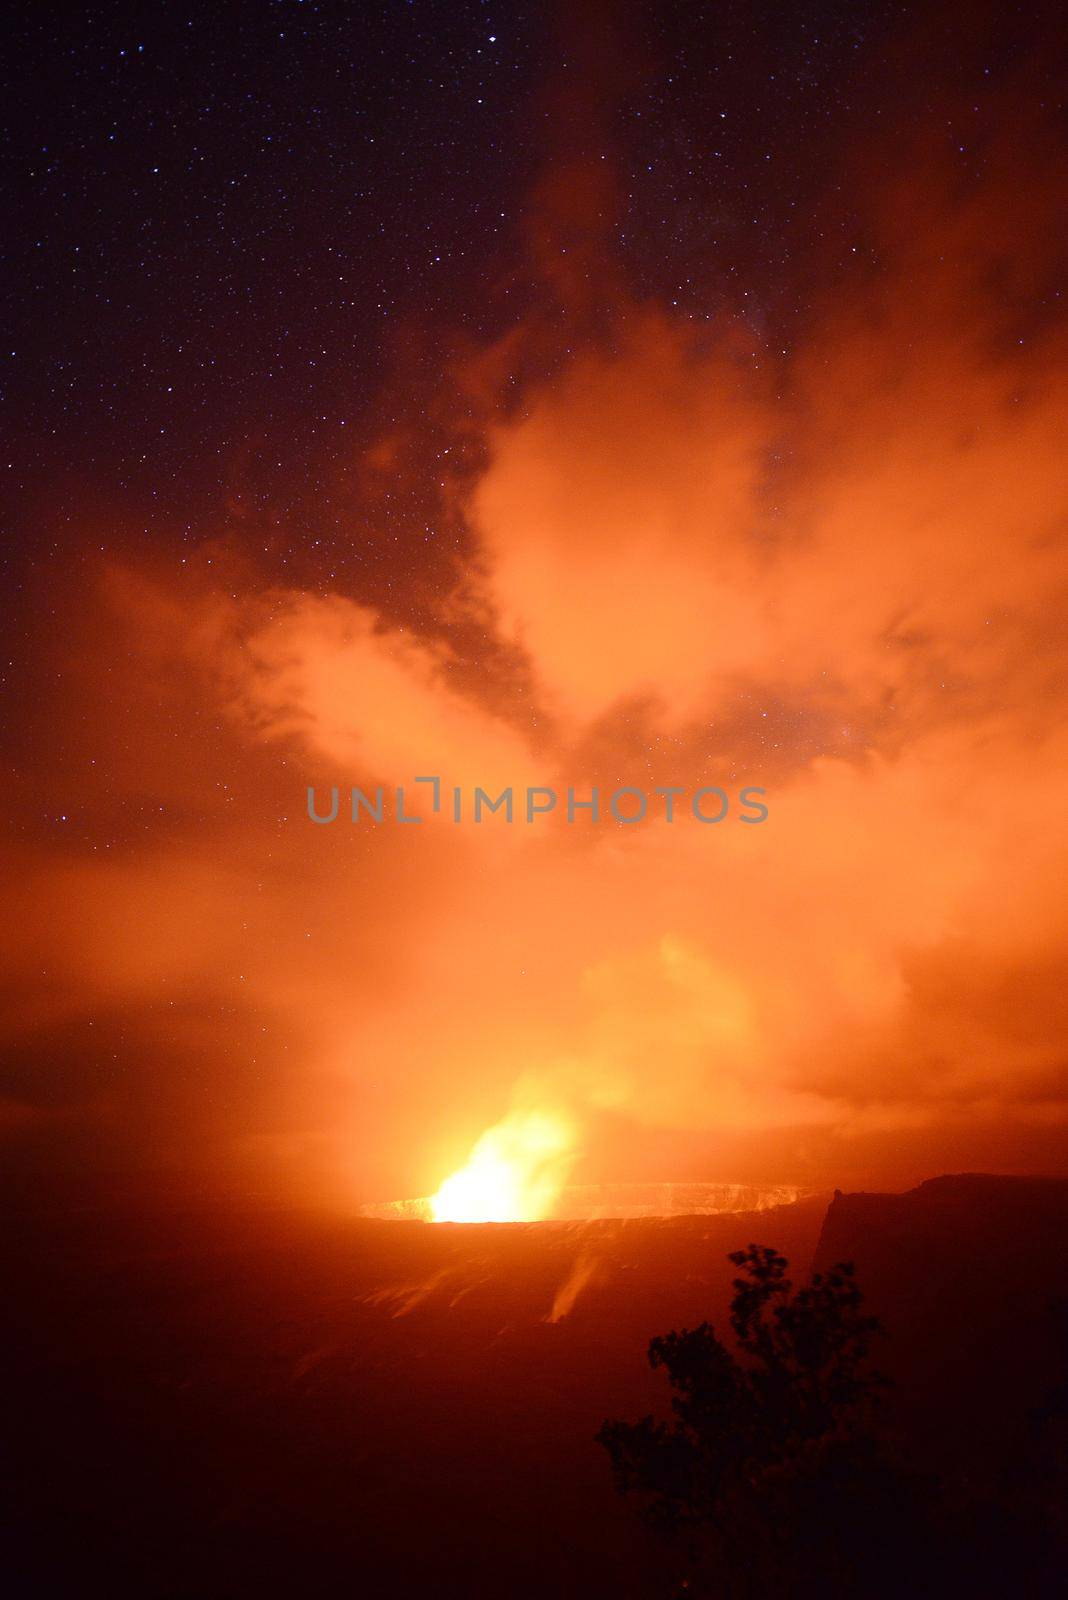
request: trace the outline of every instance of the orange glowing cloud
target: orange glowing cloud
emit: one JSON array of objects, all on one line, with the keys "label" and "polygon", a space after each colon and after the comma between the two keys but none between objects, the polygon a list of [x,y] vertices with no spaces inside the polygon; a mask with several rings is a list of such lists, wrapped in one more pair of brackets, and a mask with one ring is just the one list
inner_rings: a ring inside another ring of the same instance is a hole
[{"label": "orange glowing cloud", "polygon": [[[1063,618],[1067,584],[1064,340],[1051,317],[1022,315],[1017,280],[998,271],[1024,214],[1031,244],[1013,271],[1035,278],[1049,256],[1034,195],[1014,199],[997,167],[964,198],[932,168],[909,202],[925,224],[909,234],[874,200],[872,269],[815,305],[789,352],[761,347],[726,317],[703,328],[627,299],[613,277],[611,337],[592,338],[485,425],[485,460],[445,489],[465,518],[463,556],[433,611],[412,622],[345,591],[310,591],[245,566],[147,573],[136,559],[113,563],[97,589],[68,597],[43,652],[50,697],[29,735],[34,770],[11,781],[10,809],[45,816],[50,792],[70,794],[84,846],[43,826],[6,844],[9,1077],[0,1090],[12,1139],[59,1102],[126,1149],[185,1150],[346,1200],[433,1193],[457,1170],[488,1186],[517,1106],[564,1119],[578,1177],[701,1176],[827,1181],[843,1171],[911,1179],[921,1162],[1049,1163],[1068,1120],[1064,881],[1068,754]],[[550,819],[541,828],[338,824],[316,829],[303,813],[307,785],[402,784],[423,773],[464,784],[635,787],[761,784],[771,813],[760,827]],[[484,354],[481,376],[522,360],[526,328]],[[570,303],[590,281],[570,265],[557,292]],[[555,214],[577,226],[570,179]]]},{"label": "orange glowing cloud", "polygon": [[299,594],[280,594],[268,607],[234,615],[231,658],[235,670],[240,714],[270,738],[298,741],[324,766],[343,777],[369,774],[388,782],[405,782],[418,772],[498,784],[511,782],[532,770],[532,756],[519,731],[481,706],[457,685],[454,659],[446,644],[385,626],[372,610],[338,596],[316,599]]}]

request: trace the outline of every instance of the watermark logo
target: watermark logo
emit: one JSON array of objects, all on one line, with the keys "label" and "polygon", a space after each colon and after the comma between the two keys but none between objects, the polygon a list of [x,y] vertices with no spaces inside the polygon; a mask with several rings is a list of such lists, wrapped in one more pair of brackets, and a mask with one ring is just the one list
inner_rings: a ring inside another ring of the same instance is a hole
[{"label": "watermark logo", "polygon": [[[431,802],[430,818],[408,808],[414,801],[411,786],[377,787],[370,794],[354,786],[348,792],[344,813],[352,823],[420,825],[437,817],[455,824],[491,822],[532,825],[551,816],[569,825],[605,822],[628,826],[654,821],[671,824],[679,817],[691,817],[700,824],[714,825],[731,820],[754,826],[768,820],[769,812],[763,787],[745,786],[734,793],[713,784],[690,790],[680,785],[657,786],[650,791],[626,784],[603,796],[596,786],[582,794],[571,786],[561,793],[549,786],[506,787],[495,795],[482,786],[445,785],[439,775],[413,777],[411,785],[426,785]],[[342,815],[341,788],[333,785],[325,795],[307,786],[307,815],[311,822],[324,826],[337,822]]]}]

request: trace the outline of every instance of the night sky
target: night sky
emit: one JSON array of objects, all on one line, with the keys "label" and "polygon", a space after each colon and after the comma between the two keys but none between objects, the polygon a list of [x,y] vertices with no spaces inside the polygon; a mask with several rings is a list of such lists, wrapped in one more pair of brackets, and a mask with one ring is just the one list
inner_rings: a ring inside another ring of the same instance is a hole
[{"label": "night sky", "polygon": [[[6,34],[4,351],[5,969],[0,1127],[19,1170],[262,1185],[359,1200],[427,1193],[517,1098],[565,1105],[579,1128],[581,1176],[911,1180],[962,1162],[1046,1171],[1065,1158],[1063,913],[1051,891],[1063,864],[1063,329],[1064,61],[1053,7],[683,5],[287,4],[21,11]],[[781,805],[761,843],[665,846],[662,837],[507,846],[309,828],[305,786],[406,781],[428,759],[469,781],[764,783]]]},{"label": "night sky", "polygon": [[[353,550],[352,444],[445,383],[443,347],[495,338],[533,310],[572,331],[562,307],[545,308],[543,276],[526,221],[535,184],[551,162],[604,164],[603,191],[585,213],[562,220],[546,248],[580,252],[591,240],[638,297],[652,297],[701,322],[729,313],[742,319],[771,362],[820,295],[874,265],[863,219],[863,188],[849,162],[904,105],[917,133],[956,157],[961,183],[977,174],[1005,108],[999,97],[1022,65],[1055,98],[1057,57],[1029,58],[1033,17],[978,12],[970,21],[924,6],[498,6],[281,4],[89,10],[73,20],[42,7],[13,18],[7,40],[7,259],[5,386],[10,434],[7,495],[29,524],[43,511],[50,524],[18,538],[33,554],[77,550],[85,499],[139,538],[196,541],[235,509],[273,534],[272,553],[320,579],[394,561],[399,543],[421,565],[444,529],[432,503],[417,531],[405,507],[381,505]],[[595,307],[602,289],[587,259],[575,269]]]}]

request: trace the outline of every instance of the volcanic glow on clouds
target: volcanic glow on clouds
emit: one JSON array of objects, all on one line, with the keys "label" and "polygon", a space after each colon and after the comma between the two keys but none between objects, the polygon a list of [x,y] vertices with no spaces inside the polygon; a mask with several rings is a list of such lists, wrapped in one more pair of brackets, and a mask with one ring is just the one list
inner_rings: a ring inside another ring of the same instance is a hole
[{"label": "volcanic glow on clouds", "polygon": [[[491,385],[540,350],[538,318],[450,376],[481,433],[477,472],[435,466],[461,533],[444,577],[416,528],[389,585],[271,567],[241,520],[153,568],[137,539],[74,571],[49,597],[38,688],[22,708],[26,770],[5,780],[21,820],[3,843],[0,952],[9,970],[0,1039],[11,1062],[0,1127],[111,1171],[132,1160],[352,1200],[429,1192],[483,1127],[469,1160],[433,1197],[436,1219],[529,1219],[550,1213],[561,1184],[694,1176],[903,1186],[934,1170],[1058,1168],[1065,1145],[1068,727],[1064,648],[1068,498],[1066,342],[1052,293],[1063,173],[1050,158],[991,155],[973,185],[942,159],[944,125],[925,161],[876,160],[861,190],[873,264],[814,294],[788,348],[773,346],[725,303],[698,325],[605,288],[611,341],[567,330],[567,352],[508,405]],[[768,790],[764,826],[487,824],[314,828],[302,813],[307,785],[395,785],[435,771],[446,785],[598,787],[758,783]],[[400,486],[408,417],[350,464],[368,499],[351,521],[354,553],[374,519],[376,471],[390,496]],[[55,821],[76,795],[78,824]]]}]

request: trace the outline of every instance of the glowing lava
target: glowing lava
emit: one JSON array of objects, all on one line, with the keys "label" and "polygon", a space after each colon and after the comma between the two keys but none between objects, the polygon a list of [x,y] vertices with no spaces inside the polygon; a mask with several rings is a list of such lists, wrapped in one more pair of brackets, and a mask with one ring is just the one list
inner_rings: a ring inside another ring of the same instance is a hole
[{"label": "glowing lava", "polygon": [[429,1203],[434,1222],[532,1221],[549,1215],[563,1187],[574,1157],[575,1135],[571,1120],[554,1111],[516,1111],[481,1135],[466,1165],[446,1179]]}]

